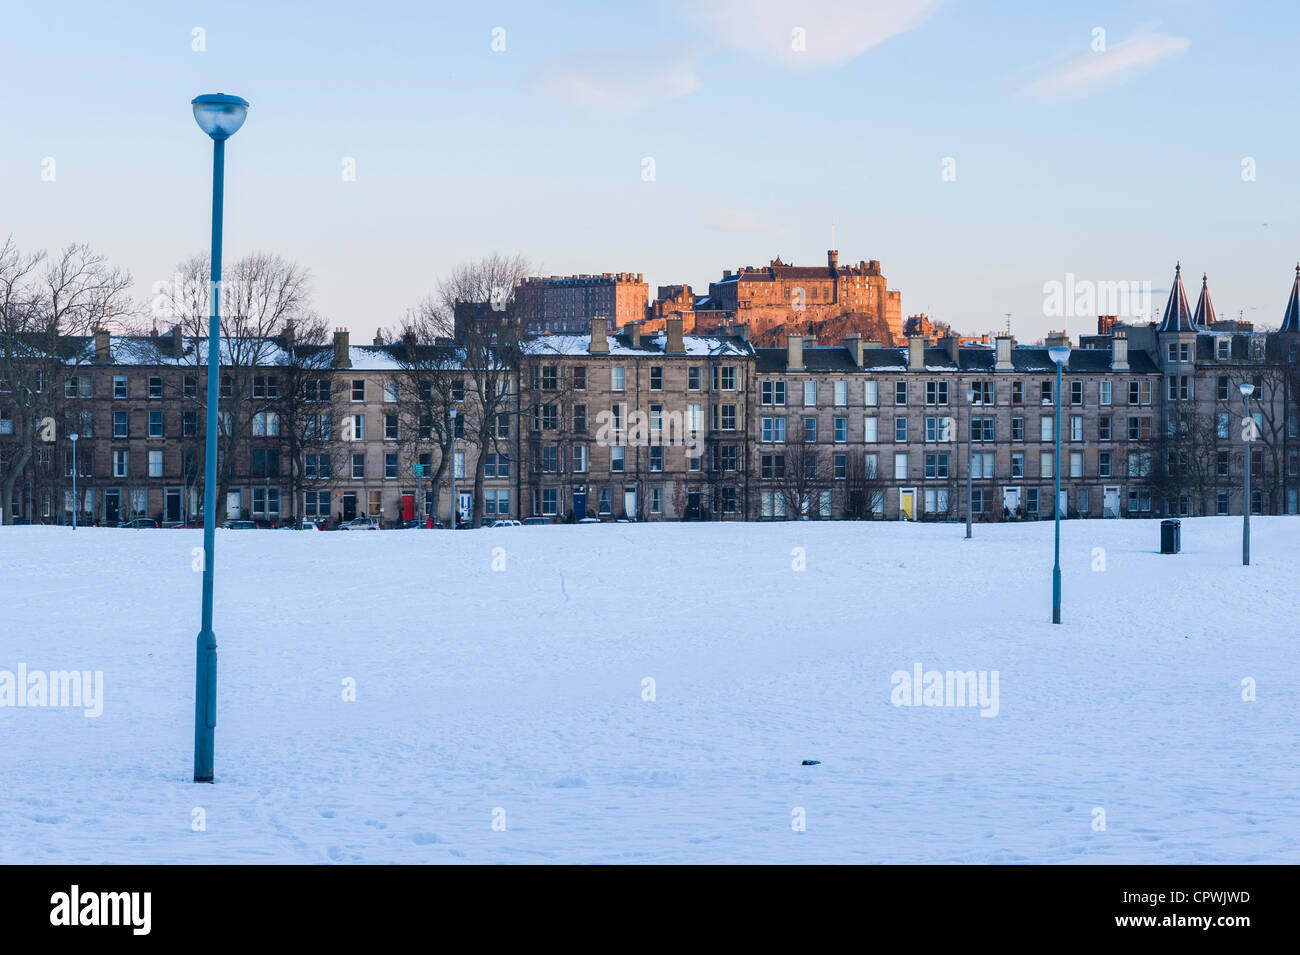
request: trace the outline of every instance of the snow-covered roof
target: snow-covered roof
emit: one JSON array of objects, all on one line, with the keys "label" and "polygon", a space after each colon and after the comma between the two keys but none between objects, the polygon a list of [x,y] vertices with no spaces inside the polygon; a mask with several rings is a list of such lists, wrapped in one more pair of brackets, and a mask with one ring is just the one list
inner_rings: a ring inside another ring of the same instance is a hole
[{"label": "snow-covered roof", "polygon": [[[737,335],[683,335],[684,355],[691,357],[749,357],[752,353],[752,347]],[[585,356],[591,354],[589,349],[591,337],[588,333],[575,334],[546,334],[530,340],[524,347],[525,354],[534,355]],[[626,334],[607,335],[608,355],[612,357],[646,357],[666,354],[667,334],[663,332],[641,336],[639,345],[634,346]],[[597,355],[607,354],[598,351]]]}]

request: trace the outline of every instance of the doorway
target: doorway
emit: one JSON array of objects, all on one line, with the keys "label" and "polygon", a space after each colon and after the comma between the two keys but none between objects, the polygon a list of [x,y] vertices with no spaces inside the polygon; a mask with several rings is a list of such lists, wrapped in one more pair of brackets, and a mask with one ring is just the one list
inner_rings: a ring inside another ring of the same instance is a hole
[{"label": "doorway", "polygon": [[1119,518],[1120,496],[1120,490],[1119,486],[1104,486],[1104,493],[1102,518]]},{"label": "doorway", "polygon": [[572,497],[572,510],[575,520],[581,520],[586,517],[586,504],[587,496],[586,491],[580,491],[574,490]]},{"label": "doorway", "polygon": [[900,518],[904,520],[914,520],[915,512],[915,489],[911,488],[900,489]]}]

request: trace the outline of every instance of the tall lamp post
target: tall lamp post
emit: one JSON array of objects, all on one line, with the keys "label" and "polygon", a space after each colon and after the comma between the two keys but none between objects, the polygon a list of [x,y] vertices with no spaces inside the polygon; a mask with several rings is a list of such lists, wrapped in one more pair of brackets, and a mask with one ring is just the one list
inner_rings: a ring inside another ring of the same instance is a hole
[{"label": "tall lamp post", "polygon": [[1070,355],[1069,344],[1049,347],[1049,356],[1056,366],[1055,417],[1054,427],[1055,451],[1053,466],[1055,482],[1055,495],[1053,508],[1055,528],[1055,553],[1053,573],[1053,624],[1060,624],[1061,620],[1060,524],[1060,505],[1061,405],[1062,370]]},{"label": "tall lamp post", "polygon": [[1243,402],[1243,438],[1245,447],[1244,460],[1243,540],[1242,544],[1243,566],[1250,566],[1250,530],[1251,492],[1251,443],[1253,439],[1255,427],[1254,420],[1250,415],[1248,402],[1254,391],[1254,385],[1248,382],[1242,382],[1239,387]]},{"label": "tall lamp post", "polygon": [[76,480],[77,476],[76,449],[76,443],[79,437],[78,433],[72,433],[68,435],[72,445],[72,463],[73,515],[72,528],[75,532],[77,526],[78,501]]},{"label": "tall lamp post", "polygon": [[214,777],[214,733],[216,718],[216,686],[217,646],[213,629],[214,539],[217,487],[216,475],[220,333],[219,311],[220,299],[224,158],[225,140],[236,133],[245,121],[250,103],[240,97],[224,94],[206,94],[195,98],[191,103],[195,120],[214,143],[211,235],[210,310],[208,337],[204,509],[204,531],[201,629],[197,638],[194,752],[194,782],[212,782]]},{"label": "tall lamp post", "polygon": [[968,453],[967,458],[966,505],[966,539],[972,539],[972,509],[973,505],[972,490],[972,469],[973,453],[972,449],[973,437],[973,402],[975,394],[974,390],[968,388],[965,393],[968,407],[967,424],[967,437]]},{"label": "tall lamp post", "polygon": [[455,474],[456,421],[458,412],[458,408],[452,407],[449,411],[451,422],[451,429],[450,444],[452,451],[452,460],[449,464],[450,494],[450,516],[449,529],[456,529],[457,519],[457,508]]}]

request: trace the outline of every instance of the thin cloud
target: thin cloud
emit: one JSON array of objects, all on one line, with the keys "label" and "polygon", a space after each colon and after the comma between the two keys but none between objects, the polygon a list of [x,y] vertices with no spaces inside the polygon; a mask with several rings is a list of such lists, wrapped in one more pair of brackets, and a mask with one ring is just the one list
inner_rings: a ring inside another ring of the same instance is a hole
[{"label": "thin cloud", "polygon": [[582,52],[546,63],[528,77],[529,86],[540,91],[546,97],[565,104],[619,114],[630,114],[651,106],[688,95],[700,86],[693,67],[698,55],[690,50],[626,50],[620,54]]},{"label": "thin cloud", "polygon": [[720,231],[775,235],[787,232],[787,228],[762,221],[755,211],[750,209],[715,209],[698,215],[697,218],[704,226]]},{"label": "thin cloud", "polygon": [[1071,59],[1050,73],[1031,82],[1021,90],[1022,94],[1039,103],[1052,103],[1080,99],[1098,91],[1120,85],[1150,70],[1162,61],[1185,52],[1190,44],[1189,38],[1151,32],[1143,32],[1112,46],[1103,52],[1090,52]]},{"label": "thin cloud", "polygon": [[679,18],[709,33],[715,41],[767,61],[794,67],[818,68],[836,66],[849,61],[882,42],[921,25],[945,0],[674,0]]}]

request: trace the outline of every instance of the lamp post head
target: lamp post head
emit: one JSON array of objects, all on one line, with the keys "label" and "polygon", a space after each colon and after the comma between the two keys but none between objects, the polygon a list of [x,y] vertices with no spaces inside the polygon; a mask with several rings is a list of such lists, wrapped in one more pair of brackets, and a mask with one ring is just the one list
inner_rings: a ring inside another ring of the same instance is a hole
[{"label": "lamp post head", "polygon": [[203,131],[215,140],[224,140],[235,134],[241,127],[246,119],[249,103],[241,97],[228,94],[205,94],[197,97],[191,102],[195,120]]},{"label": "lamp post head", "polygon": [[457,417],[458,413],[458,409],[452,406],[449,411],[450,418],[454,421]]},{"label": "lamp post head", "polygon": [[1059,366],[1063,365],[1068,361],[1071,350],[1068,345],[1051,346],[1048,350],[1049,356],[1054,363]]},{"label": "lamp post head", "polygon": [[973,389],[967,389],[965,393],[966,399],[968,404],[973,404],[975,393]]},{"label": "lamp post head", "polygon": [[77,433],[70,433],[69,436],[70,441],[74,443],[78,440],[79,436]]},{"label": "lamp post head", "polygon": [[1243,399],[1247,399],[1252,396],[1254,389],[1253,383],[1244,382],[1240,384],[1239,389]]}]

